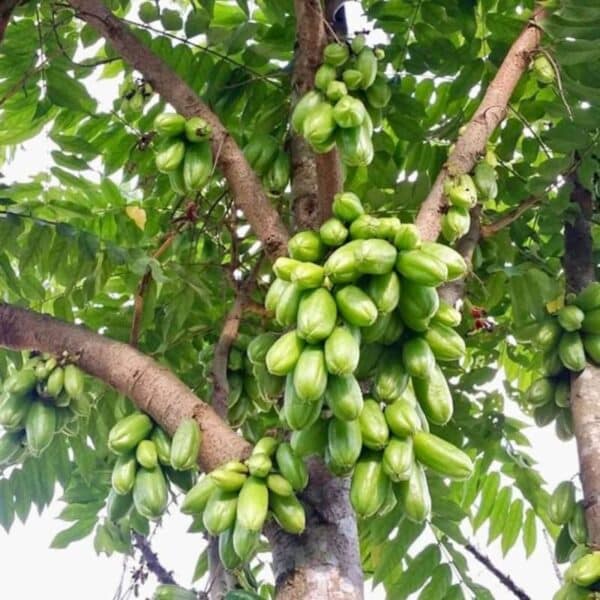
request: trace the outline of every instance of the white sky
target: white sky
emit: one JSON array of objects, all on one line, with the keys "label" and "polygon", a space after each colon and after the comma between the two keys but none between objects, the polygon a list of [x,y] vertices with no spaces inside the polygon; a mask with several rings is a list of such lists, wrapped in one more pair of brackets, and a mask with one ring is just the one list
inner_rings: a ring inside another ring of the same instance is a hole
[{"label": "white sky", "polygon": [[[69,600],[111,600],[121,580],[123,569],[123,557],[118,555],[109,558],[95,555],[91,537],[71,545],[67,550],[51,550],[49,545],[54,535],[69,524],[54,519],[63,506],[60,502],[56,502],[41,518],[33,512],[25,526],[17,522],[8,535],[0,528],[0,555],[2,562],[2,575],[0,579],[0,597],[28,600],[38,598]],[[505,560],[501,556],[500,539],[486,549],[487,525],[480,530],[474,540],[479,549],[485,552],[501,570],[507,573],[535,600],[548,600],[558,587],[549,552],[538,527],[538,546],[533,556],[526,561],[520,540]],[[202,546],[200,535],[185,533],[190,520],[172,509],[173,514],[164,520],[164,525],[153,540],[153,545],[167,568],[174,570],[176,580],[183,585],[189,585],[195,562]],[[540,471],[551,489],[562,480],[571,478],[578,470],[574,443],[565,444],[557,440],[551,426],[542,430],[533,427],[527,432],[533,445],[531,453],[540,463]],[[7,180],[23,180],[52,164],[50,154],[52,144],[46,139],[36,138],[34,143],[25,144],[10,164],[4,166],[3,172]],[[513,597],[487,570],[471,559],[471,574],[474,580],[488,587],[497,600]],[[118,80],[103,80],[94,91],[104,109],[111,104]],[[347,4],[351,29],[361,29],[365,24],[360,15],[358,2]],[[373,593],[367,587],[365,596],[370,600],[384,598],[380,589]],[[150,581],[140,598],[151,597],[156,581]],[[135,564],[129,561],[128,570]],[[522,417],[515,408],[515,416]]]}]

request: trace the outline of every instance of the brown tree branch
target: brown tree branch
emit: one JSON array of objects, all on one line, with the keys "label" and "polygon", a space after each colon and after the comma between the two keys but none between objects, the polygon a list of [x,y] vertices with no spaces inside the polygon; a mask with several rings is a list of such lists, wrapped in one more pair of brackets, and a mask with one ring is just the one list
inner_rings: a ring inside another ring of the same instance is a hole
[{"label": "brown tree branch", "polygon": [[127,344],[112,340],[83,327],[71,324],[12,305],[0,304],[0,345],[17,350],[32,350],[60,355],[64,352],[86,372],[111,386],[132,400],[138,408],[149,415],[172,436],[181,421],[186,418],[195,418],[203,431],[203,439],[199,456],[199,464],[204,471],[209,471],[226,461],[246,456],[251,448],[245,440],[233,432],[211,407],[197,398],[188,387],[169,370]]},{"label": "brown tree branch", "polygon": [[122,58],[141,73],[157,92],[181,114],[187,117],[199,115],[211,125],[213,153],[216,158],[218,166],[227,180],[236,205],[242,211],[257,237],[261,240],[268,255],[272,258],[285,254],[287,249],[288,234],[278,212],[271,204],[265,194],[259,179],[251,168],[238,145],[217,117],[186,82],[148,48],[141,43],[128,27],[99,0],[70,0],[70,4],[76,11],[77,15],[109,41]]},{"label": "brown tree branch", "polygon": [[5,32],[14,10],[21,1],[22,0],[0,0],[0,42],[4,39]]},{"label": "brown tree branch", "polygon": [[482,101],[462,135],[458,139],[444,166],[438,175],[429,194],[422,204],[416,218],[416,224],[424,239],[434,241],[440,233],[442,212],[445,204],[443,185],[447,176],[467,173],[471,171],[479,157],[484,152],[488,140],[495,129],[505,117],[509,100],[518,82],[530,63],[531,57],[539,46],[541,35],[539,24],[545,15],[545,11],[539,7],[518,38],[513,44],[489,86]]},{"label": "brown tree branch", "polygon": [[497,568],[490,559],[471,544],[467,544],[463,547],[479,562],[495,575],[496,577],[513,595],[521,600],[531,600],[531,597],[526,593],[513,581],[511,577],[507,575]]},{"label": "brown tree branch", "polygon": [[139,550],[143,560],[147,567],[156,577],[160,583],[178,585],[175,580],[171,571],[167,571],[163,565],[160,562],[158,555],[154,552],[148,539],[142,535],[134,531],[133,533],[134,546]]},{"label": "brown tree branch", "polygon": [[505,214],[492,223],[484,225],[481,225],[481,238],[485,239],[491,237],[517,220],[526,212],[531,208],[542,202],[542,198],[535,196],[531,196],[526,199],[518,206]]}]

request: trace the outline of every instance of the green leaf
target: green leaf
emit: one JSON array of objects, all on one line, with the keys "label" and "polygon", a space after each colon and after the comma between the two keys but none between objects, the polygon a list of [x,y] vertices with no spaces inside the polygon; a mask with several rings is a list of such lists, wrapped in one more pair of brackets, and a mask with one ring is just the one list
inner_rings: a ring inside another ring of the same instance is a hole
[{"label": "green leaf", "polygon": [[13,491],[10,481],[6,479],[0,479],[0,525],[8,532],[14,520],[15,511]]},{"label": "green leaf", "polygon": [[192,583],[194,583],[202,578],[207,572],[209,567],[209,563],[208,548],[205,548],[199,555],[194,570],[192,578]]},{"label": "green leaf", "polygon": [[502,532],[507,521],[512,493],[512,488],[506,487],[501,489],[496,498],[493,509],[490,516],[490,524],[488,540],[488,544],[492,543]]},{"label": "green leaf", "polygon": [[452,582],[452,572],[450,566],[447,564],[441,564],[434,569],[429,582],[423,589],[418,597],[418,600],[439,600],[440,598],[444,598],[449,589]]},{"label": "green leaf", "polygon": [[58,68],[51,67],[46,70],[47,93],[50,100],[55,104],[73,110],[92,114],[96,109],[96,101],[91,98],[84,85],[74,79]]},{"label": "green leaf", "polygon": [[532,509],[528,509],[523,526],[523,540],[526,556],[529,557],[535,550],[537,542],[537,537],[536,514]]},{"label": "green leaf", "polygon": [[494,472],[487,476],[487,477],[481,491],[478,510],[473,520],[473,528],[476,532],[490,515],[494,506],[499,488],[500,484],[500,475],[498,472]]},{"label": "green leaf", "polygon": [[88,518],[74,523],[73,525],[57,534],[52,541],[50,547],[55,549],[64,548],[73,542],[82,539],[91,533],[95,526],[97,521],[96,518]]},{"label": "green leaf", "polygon": [[519,535],[523,521],[523,500],[519,498],[512,503],[506,519],[506,523],[502,533],[501,546],[504,557],[514,545]]}]

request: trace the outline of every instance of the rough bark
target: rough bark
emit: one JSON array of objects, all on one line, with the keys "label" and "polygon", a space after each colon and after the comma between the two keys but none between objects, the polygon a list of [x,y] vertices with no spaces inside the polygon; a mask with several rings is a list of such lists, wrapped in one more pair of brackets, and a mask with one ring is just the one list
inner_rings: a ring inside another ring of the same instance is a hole
[{"label": "rough bark", "polygon": [[[583,372],[571,375],[571,390],[570,401],[573,424],[578,450],[580,469],[580,476],[583,488],[586,519],[590,544],[600,548],[600,368],[588,363]],[[565,245],[564,266],[569,291],[578,292],[595,279],[595,268],[592,251],[592,241],[590,220],[593,210],[593,195],[572,177],[573,188],[570,201],[578,206],[579,211],[574,221],[565,223]]]},{"label": "rough bark", "polygon": [[156,577],[159,582],[163,584],[172,584],[177,585],[172,572],[167,570],[161,563],[157,554],[152,548],[149,539],[134,531],[133,535],[134,545],[140,552],[142,559],[149,571],[151,571]]},{"label": "rough bark", "polygon": [[32,350],[60,355],[65,353],[86,372],[100,379],[131,399],[139,409],[148,414],[170,434],[174,433],[179,423],[185,418],[196,418],[203,432],[203,440],[199,457],[199,464],[203,470],[210,471],[228,460],[247,456],[251,447],[245,440],[233,432],[225,422],[219,418],[212,407],[198,399],[170,370],[126,344],[112,340],[83,327],[66,323],[57,319],[7,304],[0,304],[0,345],[17,350]]},{"label": "rough bark", "polygon": [[236,142],[217,117],[186,82],[148,48],[144,46],[125,24],[118,18],[99,0],[70,0],[70,4],[76,10],[77,15],[108,40],[123,60],[139,71],[155,90],[181,114],[187,117],[197,115],[205,119],[212,127],[212,146],[217,165],[227,180],[236,205],[243,213],[254,232],[264,245],[266,253],[272,258],[285,254],[287,249],[288,234],[278,212],[270,203],[257,176],[250,166]]},{"label": "rough bark", "polygon": [[472,169],[485,150],[487,142],[493,132],[505,117],[509,100],[518,82],[530,63],[531,56],[539,46],[541,31],[538,25],[546,13],[541,9],[537,9],[532,18],[510,49],[487,90],[481,103],[463,133],[458,139],[445,164],[438,175],[429,194],[421,206],[415,222],[423,239],[434,241],[440,233],[442,212],[446,201],[443,194],[443,185],[446,177],[467,173]]}]

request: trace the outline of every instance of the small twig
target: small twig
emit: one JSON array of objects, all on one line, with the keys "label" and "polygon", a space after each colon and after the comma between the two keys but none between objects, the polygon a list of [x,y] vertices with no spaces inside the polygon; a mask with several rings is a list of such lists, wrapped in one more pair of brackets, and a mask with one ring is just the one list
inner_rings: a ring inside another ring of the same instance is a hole
[{"label": "small twig", "polygon": [[558,581],[562,583],[562,576],[559,568],[555,558],[554,547],[554,543],[549,539],[548,532],[544,528],[542,532],[548,553],[550,557],[554,572]]},{"label": "small twig", "polygon": [[492,223],[481,226],[481,237],[485,239],[494,235],[511,224],[518,219],[531,208],[542,202],[542,198],[535,196],[530,196],[518,206]]},{"label": "small twig", "polygon": [[508,104],[508,108],[518,119],[527,129],[534,137],[548,158],[552,158],[552,154],[551,151],[532,126],[522,114],[510,104]]},{"label": "small twig", "polygon": [[476,558],[476,560],[486,567],[490,572],[494,574],[501,583],[518,598],[521,600],[531,600],[531,597],[514,582],[511,577],[499,570],[486,555],[483,554],[472,545],[468,543],[464,546],[466,550]]}]

